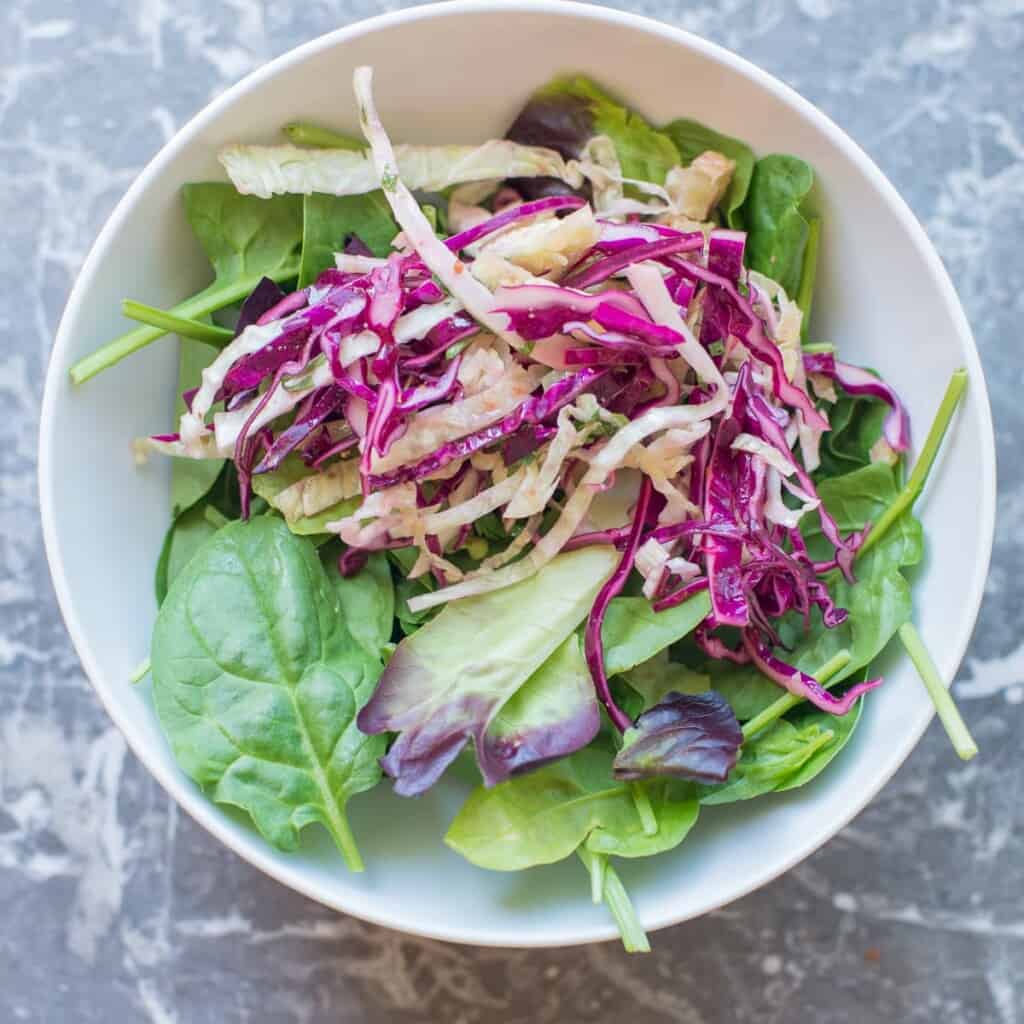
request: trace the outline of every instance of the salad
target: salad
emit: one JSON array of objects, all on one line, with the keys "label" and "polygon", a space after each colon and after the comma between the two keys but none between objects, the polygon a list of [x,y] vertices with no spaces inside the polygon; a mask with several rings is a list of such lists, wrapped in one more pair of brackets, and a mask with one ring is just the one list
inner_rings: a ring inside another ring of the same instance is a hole
[{"label": "salad", "polygon": [[533,94],[504,137],[472,145],[393,145],[375,106],[369,67],[354,73],[362,140],[309,123],[287,125],[287,145],[230,145],[219,155],[230,181],[186,185],[184,211],[213,268],[213,283],[169,311],[127,300],[123,312],[142,324],[73,367],[78,384],[167,333],[181,338],[177,424],[136,444],[136,457],[171,456],[172,520],[154,572],[158,612],[148,662],[154,707],[179,764],[215,801],[245,810],[270,844],[292,851],[309,823],[326,827],[352,871],[364,868],[345,805],[386,778],[402,796],[420,795],[450,771],[476,781],[443,841],[480,868],[516,870],[578,856],[632,951],[648,943],[613,863],[668,852],[684,841],[704,807],[799,788],[824,771],[851,738],[871,691],[884,682],[870,666],[898,633],[963,757],[977,752],[913,626],[909,572],[922,557],[924,537],[913,510],[966,381],[955,373],[909,475],[910,421],[898,396],[875,370],[854,366],[808,330],[822,222],[807,211],[814,171],[795,155],[765,155],[691,119],[654,127],[583,76],[559,78]]}]

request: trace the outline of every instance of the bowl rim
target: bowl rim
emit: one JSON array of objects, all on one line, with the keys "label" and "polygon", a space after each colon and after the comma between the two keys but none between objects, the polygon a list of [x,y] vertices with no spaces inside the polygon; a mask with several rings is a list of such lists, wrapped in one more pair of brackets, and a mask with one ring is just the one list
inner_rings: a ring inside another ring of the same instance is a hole
[{"label": "bowl rim", "polygon": [[[428,925],[397,920],[392,914],[353,909],[322,891],[258,836],[242,840],[229,829],[224,814],[178,770],[164,767],[120,710],[115,687],[108,682],[77,617],[57,539],[52,472],[56,439],[52,425],[64,382],[64,356],[96,270],[106,258],[114,236],[131,215],[138,200],[172,160],[244,93],[315,55],[377,31],[410,22],[484,12],[551,14],[600,21],[660,37],[720,64],[770,93],[818,130],[868,178],[908,236],[940,290],[961,343],[984,442],[979,457],[982,484],[977,521],[984,552],[965,591],[965,611],[952,650],[956,668],[962,662],[978,616],[994,540],[996,485],[995,438],[985,378],[971,329],[947,271],[916,216],[872,159],[828,116],[786,84],[744,58],[686,30],[641,15],[570,0],[447,0],[363,19],[321,35],[261,65],[211,101],[182,126],[146,165],[114,208],[92,246],[78,274],[59,323],[46,375],[39,430],[38,487],[44,546],[61,615],[89,681],[134,754],[180,807],[205,829],[259,871],[322,905],[378,925],[421,937],[481,946],[531,948],[568,946],[618,938],[612,922],[524,939],[509,939],[498,925],[468,927],[435,921]],[[674,913],[670,907],[658,910],[643,923],[650,932],[703,915],[743,897],[785,873],[831,839],[873,799],[912,752],[935,712],[930,709],[890,751],[886,770],[866,788],[853,793],[849,802],[810,838],[798,843],[784,861],[749,877],[729,893],[715,897],[698,913]]]}]

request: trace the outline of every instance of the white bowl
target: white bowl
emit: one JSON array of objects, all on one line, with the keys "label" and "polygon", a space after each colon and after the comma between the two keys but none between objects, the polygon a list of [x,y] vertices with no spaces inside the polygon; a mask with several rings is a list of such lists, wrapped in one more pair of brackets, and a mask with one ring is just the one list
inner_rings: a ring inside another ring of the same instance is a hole
[{"label": "white bowl", "polygon": [[[815,200],[824,218],[820,281],[815,299],[815,336],[837,341],[849,360],[879,368],[905,397],[920,440],[954,368],[967,366],[970,389],[921,504],[930,552],[916,581],[917,621],[945,680],[951,680],[966,649],[981,598],[993,538],[995,481],[993,432],[982,371],[965,316],[940,261],[913,215],[872,161],[831,121],[790,89],[742,59],[688,33],[621,12],[550,0],[487,3],[468,0],[396,12],[328,34],[273,61],[215,100],[164,147],[118,204],[85,263],[62,320],[46,382],[41,431],[40,482],[44,537],[60,607],[87,674],[134,751],[174,798],[207,829],[261,870],[327,906],[404,931],[467,943],[528,946],[571,944],[611,938],[616,932],[605,909],[591,905],[584,871],[575,861],[509,876],[475,869],[444,846],[441,839],[463,791],[451,780],[416,802],[394,797],[387,783],[351,803],[353,822],[369,870],[350,875],[324,836],[307,835],[301,854],[278,854],[248,825],[215,806],[177,769],[145,692],[127,681],[146,654],[154,617],[153,568],[168,521],[168,465],[158,460],[137,471],[130,452],[133,437],[166,429],[172,420],[176,344],[159,342],[78,389],[69,384],[68,366],[126,328],[118,312],[122,296],[170,306],[206,282],[206,263],[185,222],[177,192],[183,183],[222,176],[215,158],[222,143],[274,139],[280,125],[299,116],[353,128],[357,123],[350,82],[356,64],[374,64],[379,109],[395,140],[471,142],[502,133],[530,91],[559,71],[589,72],[656,122],[689,115],[749,142],[758,152],[792,152],[812,162],[818,176]],[[885,687],[871,694],[859,733],[829,771],[802,791],[726,808],[709,808],[679,851],[621,868],[644,925],[650,930],[697,916],[748,893],[811,854],[859,811],[907,757],[933,715],[931,705],[906,658],[890,656]]]}]

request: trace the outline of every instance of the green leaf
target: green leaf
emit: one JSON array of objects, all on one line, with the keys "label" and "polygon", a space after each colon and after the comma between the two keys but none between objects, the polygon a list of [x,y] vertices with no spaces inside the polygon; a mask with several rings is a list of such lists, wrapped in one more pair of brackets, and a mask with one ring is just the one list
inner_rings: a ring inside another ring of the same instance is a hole
[{"label": "green leaf", "polygon": [[[174,457],[171,463],[171,495],[172,517],[176,517],[199,501],[210,489],[220,474],[224,465],[224,459],[193,459]],[[217,357],[218,349],[205,343],[182,337],[180,341],[178,379],[175,409],[176,422],[186,410],[182,395],[186,391],[199,386],[202,372]]]},{"label": "green leaf", "polygon": [[684,165],[688,165],[705,151],[712,150],[718,152],[735,161],[736,165],[731,182],[719,206],[723,220],[730,228],[741,229],[745,227],[741,209],[747,197],[755,161],[754,153],[746,144],[734,138],[721,134],[699,122],[687,119],[678,119],[665,126],[662,130],[675,144]]},{"label": "green leaf", "polygon": [[195,554],[217,531],[207,520],[205,502],[198,502],[178,515],[167,532],[157,566],[155,584],[156,599],[159,607],[164,601],[170,586]]},{"label": "green leaf", "polygon": [[341,196],[313,193],[303,197],[303,235],[298,287],[304,287],[315,281],[322,271],[334,266],[334,254],[342,250],[348,237],[355,234],[376,256],[386,256],[390,250],[391,242],[399,232],[383,193],[379,190],[365,195]]},{"label": "green leaf", "polygon": [[831,429],[825,433],[820,450],[821,464],[815,475],[816,482],[820,482],[870,465],[872,461],[871,450],[882,435],[884,421],[889,411],[887,404],[872,397],[841,394],[837,402],[828,408]]},{"label": "green leaf", "polygon": [[818,775],[833,760],[849,741],[861,719],[864,701],[860,699],[844,716],[835,716],[825,712],[809,708],[793,714],[793,721],[797,728],[804,732],[817,728],[823,732],[833,732],[833,739],[817,748],[797,771],[778,786],[777,791],[785,791],[804,785]]},{"label": "green leaf", "polygon": [[[831,722],[834,716],[819,712],[819,717],[807,716],[797,724],[784,719],[780,720],[751,740],[744,743],[740,758],[725,783],[718,785],[703,785],[699,787],[701,804],[724,804],[748,799],[783,788],[789,788],[793,780],[797,786],[819,772],[831,758],[816,765],[815,770],[805,778],[801,778],[804,768],[809,766],[826,750],[836,745],[840,719]],[[845,718],[851,720],[846,731],[848,736],[860,713],[860,701]]]},{"label": "green leaf", "polygon": [[343,578],[338,570],[337,560],[332,558],[327,567],[327,576],[334,586],[340,603],[342,615],[352,636],[373,658],[382,660],[391,640],[395,602],[393,581],[385,553],[373,553],[361,571],[349,578]]},{"label": "green leaf", "polygon": [[[302,196],[285,195],[266,200],[239,194],[229,183],[207,182],[185,185],[182,191],[186,214],[195,234],[214,268],[215,279],[207,288],[169,310],[170,314],[188,319],[199,319],[247,297],[265,275],[279,282],[296,276],[298,269],[298,252],[302,239]],[[160,328],[146,326],[122,335],[75,364],[70,371],[73,381],[79,384],[168,333]]]},{"label": "green leaf", "polygon": [[618,597],[610,603],[602,627],[602,638],[606,671],[610,675],[622,673],[648,660],[660,651],[689,634],[710,612],[710,599],[707,592],[700,592],[678,606],[656,613],[647,599],[642,597]]},{"label": "green leaf", "polygon": [[710,675],[695,671],[685,664],[670,661],[668,650],[664,650],[627,672],[623,677],[630,688],[643,698],[642,711],[657,705],[670,692],[689,694],[704,693],[712,687]]},{"label": "green leaf", "polygon": [[811,167],[797,157],[776,153],[762,158],[755,164],[746,201],[741,211],[748,233],[746,256],[748,267],[766,275],[780,284],[789,296],[797,297],[803,268],[804,252],[810,229],[807,221],[800,211],[801,205],[813,186],[814,176]]},{"label": "green leaf", "polygon": [[[557,78],[536,93],[534,99],[547,102],[562,99],[578,107],[588,121],[591,136],[605,135],[614,143],[624,177],[663,184],[668,171],[681,163],[678,150],[668,135],[654,128],[638,114],[619,103],[592,80],[579,75]],[[580,148],[588,140],[579,138]]]},{"label": "green leaf", "polygon": [[611,779],[612,752],[593,745],[561,761],[487,789],[480,787],[473,791],[451,825],[444,841],[474,864],[494,870],[514,870],[562,860],[585,843],[587,851],[631,857],[646,856],[673,848],[683,839],[697,818],[698,806],[691,787],[669,780],[656,780],[648,789],[660,825],[656,836],[647,836],[628,785]]},{"label": "green leaf", "polygon": [[340,605],[336,587],[329,581],[311,544],[290,533],[281,521],[271,516],[226,525],[195,554],[172,585],[156,619],[152,649],[154,699],[159,717],[180,766],[219,803],[234,805],[248,812],[265,838],[283,851],[297,848],[301,828],[318,821],[328,829],[353,871],[363,867],[344,812],[349,797],[373,787],[381,776],[377,761],[384,748],[384,739],[361,735],[354,717],[371,693],[382,666],[354,640]]}]

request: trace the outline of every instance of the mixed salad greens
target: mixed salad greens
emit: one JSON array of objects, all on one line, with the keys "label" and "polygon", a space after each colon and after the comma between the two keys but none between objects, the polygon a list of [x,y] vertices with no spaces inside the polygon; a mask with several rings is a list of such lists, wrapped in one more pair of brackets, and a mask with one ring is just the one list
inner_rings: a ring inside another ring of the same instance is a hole
[{"label": "mixed salad greens", "polygon": [[397,793],[412,797],[432,787],[458,757],[475,763],[479,780],[444,839],[476,866],[511,871],[578,855],[633,951],[648,944],[610,859],[652,856],[680,845],[704,807],[797,788],[818,775],[851,739],[868,692],[883,683],[869,668],[897,631],[935,694],[964,757],[975,751],[913,628],[907,572],[922,558],[923,534],[913,509],[966,380],[956,373],[910,479],[902,482],[911,429],[899,397],[875,372],[842,362],[832,345],[808,340],[820,222],[806,210],[814,172],[794,155],[757,156],[744,144],[688,119],[655,128],[583,77],[559,78],[532,96],[504,138],[473,145],[392,145],[374,106],[369,68],[354,76],[364,142],[312,124],[289,124],[287,146],[230,145],[220,156],[231,181],[185,187],[185,212],[215,272],[212,285],[168,311],[126,301],[124,313],[144,324],[74,366],[79,383],[169,332],[181,337],[178,429],[137,442],[137,452],[172,455],[172,520],[156,568],[157,617],[151,652],[153,702],[180,766],[219,802],[243,809],[275,847],[294,850],[305,825],[322,823],[354,871],[363,866],[344,808],[389,775]]}]

